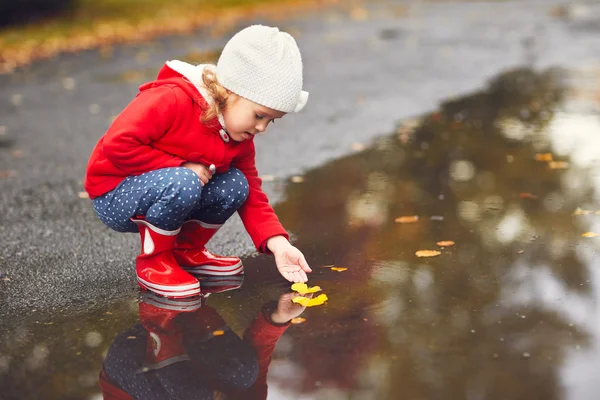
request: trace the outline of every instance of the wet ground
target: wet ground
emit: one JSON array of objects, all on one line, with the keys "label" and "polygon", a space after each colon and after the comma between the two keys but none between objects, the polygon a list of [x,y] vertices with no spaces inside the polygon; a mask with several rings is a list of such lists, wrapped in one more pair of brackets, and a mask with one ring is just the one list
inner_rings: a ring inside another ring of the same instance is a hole
[{"label": "wet ground", "polygon": [[[260,173],[274,175],[274,181],[264,184],[276,203],[276,211],[314,267],[309,284],[322,286],[330,301],[300,314],[307,320],[271,334],[271,343],[278,339],[268,373],[268,398],[463,399],[594,399],[599,389],[595,375],[600,363],[598,244],[600,201],[599,161],[600,61],[589,49],[600,41],[600,29],[588,12],[567,19],[551,16],[549,4],[533,2],[509,2],[497,4],[429,4],[407,10],[395,4],[376,3],[361,11],[331,13],[292,22],[302,47],[319,48],[304,55],[316,104],[313,110],[277,125],[278,132],[259,139]],[[160,59],[191,52],[188,40],[174,38],[144,49],[121,49],[107,61],[94,52],[34,67],[20,75],[4,79],[1,115],[7,138],[1,148],[2,183],[1,258],[0,398],[99,399],[98,375],[103,367],[111,383],[160,395],[167,389],[209,394],[232,371],[241,376],[256,376],[256,365],[247,358],[264,344],[253,335],[264,311],[270,315],[290,287],[278,275],[269,256],[254,256],[234,223],[225,231],[214,248],[248,254],[244,281],[202,281],[205,292],[232,289],[184,306],[141,297],[134,285],[133,266],[137,238],[112,234],[98,225],[86,200],[80,198],[82,168],[101,128],[146,75]],[[157,371],[140,373],[148,363],[146,343],[163,343],[190,358]],[[263,393],[255,385],[238,398],[260,397]],[[440,251],[434,258],[417,257],[419,250]],[[211,52],[220,40],[196,53]],[[302,182],[292,182],[290,176],[301,174]],[[453,241],[454,245],[438,246],[439,241]],[[68,107],[72,114],[54,114]],[[230,368],[218,369],[226,359]],[[332,265],[348,269],[337,273]]]}]

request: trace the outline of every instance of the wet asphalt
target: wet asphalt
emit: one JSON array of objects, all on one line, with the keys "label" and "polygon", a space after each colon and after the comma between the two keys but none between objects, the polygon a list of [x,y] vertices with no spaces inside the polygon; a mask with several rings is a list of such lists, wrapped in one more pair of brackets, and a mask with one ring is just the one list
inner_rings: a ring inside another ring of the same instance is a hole
[{"label": "wet asphalt", "polygon": [[[565,2],[535,1],[456,3],[383,1],[369,3],[362,8],[344,6],[283,21],[253,20],[243,24],[262,23],[277,25],[295,35],[304,56],[306,89],[312,94],[307,109],[300,114],[288,116],[257,141],[259,173],[274,177],[263,185],[275,205],[282,200],[283,189],[291,178],[353,151],[355,142],[367,145],[375,138],[393,131],[398,121],[435,110],[441,100],[472,92],[501,71],[524,65],[535,68],[598,66],[600,42],[600,6],[590,3],[573,8],[566,16],[553,16],[552,8]],[[150,80],[165,60],[184,58],[191,53],[219,51],[228,37],[214,38],[202,30],[191,36],[162,38],[146,44],[115,47],[110,53],[93,50],[41,62],[8,76],[0,76],[0,319],[5,327],[31,314],[60,310],[73,313],[107,303],[135,291],[134,259],[139,247],[137,235],[124,235],[109,231],[96,219],[89,200],[80,198],[85,167],[90,152],[115,115],[132,99],[143,80]],[[252,255],[254,250],[237,217],[222,229],[209,247],[224,254]]]}]

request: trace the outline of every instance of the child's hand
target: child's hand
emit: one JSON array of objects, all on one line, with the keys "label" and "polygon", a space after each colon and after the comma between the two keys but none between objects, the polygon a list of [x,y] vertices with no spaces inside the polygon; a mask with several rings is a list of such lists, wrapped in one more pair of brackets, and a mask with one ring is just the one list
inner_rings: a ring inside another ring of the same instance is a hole
[{"label": "child's hand", "polygon": [[312,272],[306,261],[304,256],[300,250],[293,246],[282,236],[276,236],[269,239],[266,246],[272,251],[275,257],[275,261],[280,274],[286,279],[291,282],[305,282],[309,279],[306,274]]},{"label": "child's hand", "polygon": [[212,177],[212,173],[207,166],[199,163],[187,162],[181,166],[190,169],[197,174],[201,181],[201,185],[203,186],[208,183],[208,182]]}]

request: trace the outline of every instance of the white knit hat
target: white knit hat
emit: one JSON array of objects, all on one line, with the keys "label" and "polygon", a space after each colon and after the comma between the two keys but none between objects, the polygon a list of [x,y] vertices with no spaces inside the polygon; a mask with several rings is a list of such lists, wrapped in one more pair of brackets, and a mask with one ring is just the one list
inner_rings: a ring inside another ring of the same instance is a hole
[{"label": "white knit hat", "polygon": [[308,92],[302,91],[302,63],[300,51],[293,37],[287,33],[281,32],[278,28],[259,25],[253,25],[242,30],[233,36],[225,46],[217,63],[216,72],[217,78],[222,86],[239,95],[258,104],[283,112],[299,112],[305,105],[308,98]]}]

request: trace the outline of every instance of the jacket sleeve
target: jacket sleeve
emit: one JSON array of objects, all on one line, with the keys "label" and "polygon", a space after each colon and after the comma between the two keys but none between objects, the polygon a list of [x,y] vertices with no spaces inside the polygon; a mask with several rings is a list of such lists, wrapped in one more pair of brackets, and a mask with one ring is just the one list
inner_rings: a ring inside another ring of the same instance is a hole
[{"label": "jacket sleeve", "polygon": [[281,224],[273,209],[269,203],[266,195],[262,190],[262,181],[258,176],[258,172],[255,165],[255,148],[254,143],[252,140],[248,145],[248,150],[241,156],[233,161],[232,165],[243,172],[249,184],[249,194],[247,199],[238,211],[245,228],[252,240],[258,251],[264,253],[270,253],[266,246],[266,240],[273,236],[282,235],[289,240],[289,236]]},{"label": "jacket sleeve", "polygon": [[182,165],[186,160],[171,154],[166,153],[152,147],[152,143],[164,135],[169,129],[173,123],[177,112],[178,104],[175,94],[170,87],[163,86],[143,91],[127,106],[115,120],[106,133],[103,143],[103,152],[106,158],[116,167],[131,175],[137,175],[152,170],[168,167],[174,167]]}]

